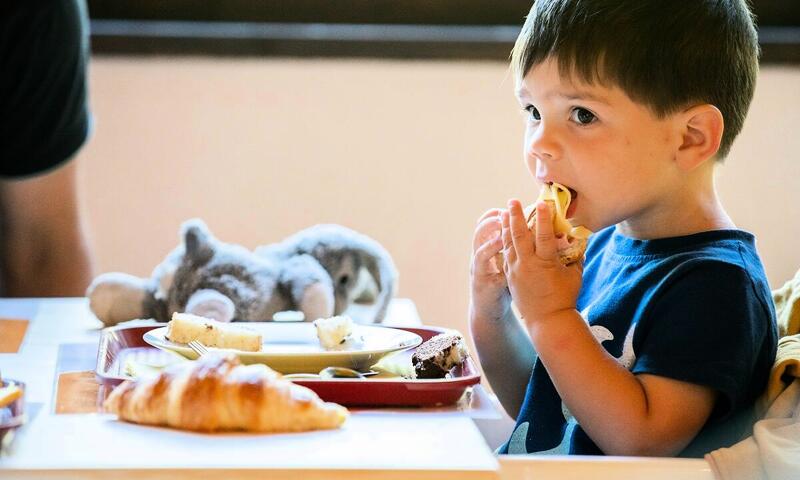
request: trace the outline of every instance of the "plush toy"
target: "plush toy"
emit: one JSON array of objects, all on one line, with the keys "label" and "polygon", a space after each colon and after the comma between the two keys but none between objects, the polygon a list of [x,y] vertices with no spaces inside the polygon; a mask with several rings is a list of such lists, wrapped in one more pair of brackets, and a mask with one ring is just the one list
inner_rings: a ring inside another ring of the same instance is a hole
[{"label": "plush toy", "polygon": [[365,321],[382,322],[396,287],[397,275],[392,259],[386,250],[371,238],[338,225],[319,225],[303,230],[276,244],[259,247],[253,252],[241,246],[218,241],[200,219],[192,219],[182,225],[182,243],[155,268],[150,278],[141,278],[122,273],[108,273],[98,276],[87,289],[91,310],[107,326],[132,319],[153,318],[159,321],[169,321],[173,312],[188,312],[222,321],[269,321],[279,311],[300,310],[307,321],[343,313],[352,303],[374,303],[374,316]]}]

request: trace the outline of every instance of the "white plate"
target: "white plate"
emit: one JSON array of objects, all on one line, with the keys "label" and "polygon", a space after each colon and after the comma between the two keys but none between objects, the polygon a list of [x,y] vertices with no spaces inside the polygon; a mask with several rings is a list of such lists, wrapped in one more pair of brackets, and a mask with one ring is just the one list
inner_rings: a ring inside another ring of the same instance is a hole
[{"label": "white plate", "polygon": [[[317,373],[327,366],[338,366],[362,370],[366,370],[386,354],[418,346],[422,340],[420,336],[414,333],[394,328],[370,325],[354,325],[354,335],[363,337],[364,341],[357,349],[326,351],[320,345],[314,324],[308,323],[249,322],[237,324],[261,333],[263,342],[260,352],[247,352],[239,350],[223,350],[236,354],[244,364],[263,363],[282,373]],[[196,359],[197,355],[187,345],[170,341],[166,337],[167,327],[161,327],[144,333],[144,341],[158,348],[176,352],[190,359]],[[212,347],[211,351],[223,351]]]}]

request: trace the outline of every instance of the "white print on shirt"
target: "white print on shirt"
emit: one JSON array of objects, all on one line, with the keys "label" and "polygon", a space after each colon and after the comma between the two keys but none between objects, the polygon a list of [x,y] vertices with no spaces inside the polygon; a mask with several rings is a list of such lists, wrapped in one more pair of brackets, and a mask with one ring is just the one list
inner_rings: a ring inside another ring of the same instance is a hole
[{"label": "white print on shirt", "polygon": [[[532,452],[527,452],[527,433],[530,427],[529,422],[524,422],[517,427],[510,438],[508,450],[508,454],[527,454],[534,453],[538,455],[561,454],[568,454],[569,444],[574,430],[578,423],[562,400],[561,407],[562,413],[567,424],[564,434],[559,445],[549,450]],[[626,335],[620,357],[614,357],[621,365],[630,370],[636,360],[636,356],[632,345],[635,328],[635,323],[629,329]],[[614,335],[605,327],[600,325],[593,325],[589,327],[595,339],[601,344],[606,341],[614,339]],[[589,306],[581,312],[582,318],[589,324]]]},{"label": "white print on shirt", "polygon": [[[630,370],[635,362],[636,358],[632,343],[636,325],[634,323],[629,329],[623,343],[623,348],[620,357],[615,357],[618,362],[628,370]],[[614,339],[614,335],[605,327],[600,325],[593,325],[589,327],[595,339],[601,344],[606,341]],[[589,316],[591,304],[585,308],[580,314],[586,323],[589,324],[590,320]]]},{"label": "white print on shirt", "polygon": [[526,445],[527,434],[529,427],[529,422],[524,422],[517,427],[511,437],[508,449],[508,454],[527,454],[534,453],[538,455],[563,455],[568,454],[569,443],[577,423],[574,419],[567,423],[565,434],[562,437],[561,443],[552,449],[542,451],[528,452]]}]

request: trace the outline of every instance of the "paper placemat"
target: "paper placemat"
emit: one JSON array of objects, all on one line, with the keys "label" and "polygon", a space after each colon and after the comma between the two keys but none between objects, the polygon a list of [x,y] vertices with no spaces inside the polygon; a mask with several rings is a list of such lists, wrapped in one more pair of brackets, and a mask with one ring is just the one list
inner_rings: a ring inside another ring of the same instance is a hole
[{"label": "paper placemat", "polygon": [[18,319],[0,318],[0,353],[17,353],[23,341],[28,325],[29,321],[24,319]]},{"label": "paper placemat", "polygon": [[94,371],[81,371],[77,372],[67,372],[59,374],[57,384],[57,389],[55,405],[55,414],[92,413],[96,413],[101,411],[101,401],[103,394],[101,385],[97,382]]}]

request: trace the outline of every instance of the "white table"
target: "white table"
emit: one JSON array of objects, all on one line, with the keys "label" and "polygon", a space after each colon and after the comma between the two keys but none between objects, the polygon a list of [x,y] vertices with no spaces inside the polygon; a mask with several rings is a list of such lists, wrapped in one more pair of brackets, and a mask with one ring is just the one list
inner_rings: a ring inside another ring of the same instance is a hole
[{"label": "white table", "polygon": [[[0,460],[0,478],[88,478],[111,475],[117,478],[148,478],[167,475],[171,478],[231,478],[232,474],[237,478],[364,478],[379,475],[383,478],[496,478],[498,463],[468,413],[446,408],[431,409],[355,410],[342,429],[298,434],[267,435],[245,434],[202,434],[123,423],[106,414],[53,414],[58,346],[98,344],[101,324],[89,313],[85,299],[30,299],[26,300],[0,300],[0,317],[24,317],[31,321],[23,344],[18,354],[0,354],[0,368],[5,376],[27,382],[26,401],[33,413],[28,424],[19,430],[10,452]],[[389,324],[420,324],[412,302],[400,300],[393,304],[387,320]],[[499,415],[490,407],[484,406],[483,416]]]},{"label": "white table", "polygon": [[[5,479],[178,478],[290,479],[294,480],[383,478],[388,479],[534,479],[641,479],[654,480],[680,478],[695,480],[713,480],[708,464],[704,460],[583,457],[502,456],[497,460],[483,438],[497,439],[508,435],[508,420],[502,418],[493,397],[467,412],[451,408],[355,410],[341,430],[279,435],[225,434],[208,435],[123,423],[106,414],[53,414],[56,380],[59,351],[66,352],[65,345],[88,347],[99,339],[101,325],[89,312],[85,299],[0,299],[0,317],[26,318],[31,321],[19,354],[0,354],[0,369],[4,375],[27,382],[26,401],[33,413],[28,424],[19,431],[10,454],[0,458],[0,478]],[[385,323],[395,325],[414,325],[420,323],[414,305],[408,300],[394,300]],[[76,360],[82,370],[93,368],[94,361],[83,357]]]}]

